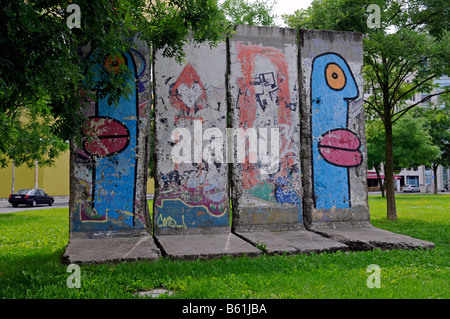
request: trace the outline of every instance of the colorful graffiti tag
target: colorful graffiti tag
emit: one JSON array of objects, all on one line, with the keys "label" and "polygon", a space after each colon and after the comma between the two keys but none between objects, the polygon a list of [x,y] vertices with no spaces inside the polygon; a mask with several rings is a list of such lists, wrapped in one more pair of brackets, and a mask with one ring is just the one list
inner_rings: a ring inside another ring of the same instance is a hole
[{"label": "colorful graffiti tag", "polygon": [[300,168],[296,158],[299,154],[297,145],[293,142],[294,126],[292,122],[292,118],[297,107],[297,100],[291,94],[288,66],[285,55],[281,49],[268,46],[248,44],[237,42],[237,59],[241,67],[242,76],[236,80],[239,88],[239,93],[236,100],[236,107],[239,117],[239,127],[245,129],[253,127],[276,127],[280,129],[279,140],[279,163],[278,170],[271,174],[260,174],[261,163],[251,164],[247,158],[246,163],[241,164],[242,182],[246,194],[258,201],[263,201],[271,203],[299,205],[299,221],[301,221],[301,196],[299,192]]},{"label": "colorful graffiti tag", "polygon": [[336,53],[325,53],[314,58],[312,65],[311,80],[311,103],[312,107],[311,114],[313,174],[313,185],[316,209],[345,208],[350,208],[350,189],[348,173],[348,168],[360,165],[362,161],[362,154],[360,150],[361,142],[357,135],[348,129],[348,115],[349,101],[359,97],[358,88],[352,72],[346,61]]},{"label": "colorful graffiti tag", "polygon": [[[161,102],[157,116],[157,136],[167,136],[168,140],[164,140],[161,150],[163,156],[169,156],[173,147],[181,140],[189,139],[188,143],[191,145],[191,135],[193,139],[194,157],[192,161],[182,162],[166,162],[158,167],[158,175],[160,190],[155,200],[155,218],[154,225],[157,230],[171,229],[225,226],[229,225],[228,212],[229,202],[227,180],[227,164],[222,161],[205,161],[202,148],[204,138],[203,131],[209,128],[226,128],[226,108],[221,107],[225,102],[224,90],[203,81],[194,63],[187,62],[179,73],[167,77],[161,84],[161,91],[157,90]],[[179,128],[190,134],[182,135],[173,129]]]},{"label": "colorful graffiti tag", "polygon": [[[105,223],[114,224],[113,228],[144,228],[144,216],[135,212],[137,185],[137,172],[139,163],[137,154],[139,139],[139,119],[140,115],[146,116],[144,110],[148,103],[148,97],[145,92],[147,80],[144,75],[146,66],[145,59],[138,51],[134,50],[119,55],[107,56],[104,60],[103,67],[109,72],[117,73],[125,66],[130,70],[132,75],[128,80],[128,84],[132,89],[131,97],[121,97],[117,105],[109,105],[108,96],[100,98],[98,93],[101,88],[96,86],[97,100],[92,102],[85,108],[84,113],[87,118],[82,129],[84,138],[81,146],[75,148],[75,156],[78,169],[76,176],[84,189],[84,199],[78,201],[79,221],[83,223]],[[97,52],[92,52],[89,57],[93,56]],[[94,71],[100,66],[95,66]],[[99,225],[97,229],[103,229]]]}]

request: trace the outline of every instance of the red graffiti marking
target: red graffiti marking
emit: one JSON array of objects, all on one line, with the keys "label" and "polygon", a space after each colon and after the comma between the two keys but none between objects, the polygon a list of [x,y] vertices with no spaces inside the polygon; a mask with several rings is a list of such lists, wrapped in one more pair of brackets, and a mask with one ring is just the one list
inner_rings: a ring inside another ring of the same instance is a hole
[{"label": "red graffiti marking", "polygon": [[[259,45],[245,45],[238,41],[237,45],[238,59],[241,65],[241,70],[243,77],[238,79],[238,83],[240,95],[238,102],[238,106],[240,110],[239,126],[245,128],[253,127],[256,117],[256,99],[255,88],[252,84],[255,80],[255,66],[257,57],[263,57],[268,60],[272,64],[276,71],[276,84],[278,87],[277,95],[278,117],[277,121],[281,128],[283,126],[291,127],[292,123],[291,118],[291,109],[288,107],[291,103],[289,87],[289,82],[288,65],[286,61],[285,56],[281,50],[271,47],[266,47]],[[244,176],[243,180],[245,189],[251,189],[261,182],[256,175],[256,168],[249,164],[246,158],[247,162],[242,173]],[[280,159],[280,171],[279,175],[284,177],[288,175],[289,166],[293,163],[291,157],[295,154],[286,151]],[[286,134],[280,134],[280,150],[285,150],[289,149],[292,142],[287,133],[290,130],[286,130]]]},{"label": "red graffiti marking", "polygon": [[206,105],[206,96],[203,83],[202,83],[198,74],[194,67],[189,63],[187,63],[174,84],[169,93],[170,95],[170,103],[177,109],[185,112],[188,114],[195,114],[199,110],[203,109]]},{"label": "red graffiti marking", "polygon": [[125,60],[123,56],[119,55],[111,55],[107,57],[105,61],[105,67],[108,72],[111,72],[118,73],[123,65],[125,64]]},{"label": "red graffiti marking", "polygon": [[336,129],[325,133],[319,142],[318,147],[320,153],[328,163],[339,166],[346,167],[351,167],[359,165],[362,161],[362,155],[359,149],[361,143],[356,134],[346,129]]},{"label": "red graffiti marking", "polygon": [[130,133],[127,127],[117,120],[107,117],[90,117],[85,123],[83,129],[83,134],[87,137],[83,144],[85,152],[90,155],[94,155],[102,157],[118,153],[126,149],[129,143],[130,137]]}]

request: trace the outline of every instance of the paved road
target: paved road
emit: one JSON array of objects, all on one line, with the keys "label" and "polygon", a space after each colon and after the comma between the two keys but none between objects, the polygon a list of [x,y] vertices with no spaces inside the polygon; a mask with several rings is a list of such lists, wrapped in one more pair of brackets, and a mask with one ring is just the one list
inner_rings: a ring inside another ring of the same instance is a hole
[{"label": "paved road", "polygon": [[42,204],[35,206],[37,207],[32,207],[24,205],[19,205],[19,206],[15,208],[6,200],[0,200],[0,214],[3,213],[10,213],[28,210],[45,209],[51,208],[55,208],[68,207],[68,198],[55,198],[55,203],[54,201],[53,206],[49,206],[46,204]]}]

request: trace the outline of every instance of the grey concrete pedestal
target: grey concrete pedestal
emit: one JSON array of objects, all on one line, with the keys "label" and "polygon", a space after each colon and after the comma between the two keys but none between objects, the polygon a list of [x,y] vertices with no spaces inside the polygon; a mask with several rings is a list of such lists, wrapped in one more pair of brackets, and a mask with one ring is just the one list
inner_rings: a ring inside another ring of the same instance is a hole
[{"label": "grey concrete pedestal", "polygon": [[161,253],[150,235],[142,235],[144,236],[121,237],[84,238],[71,238],[64,254],[62,258],[65,263],[90,263],[115,262],[123,260],[132,261],[143,259],[146,260],[155,260],[161,257]]},{"label": "grey concrete pedestal", "polygon": [[373,227],[361,227],[359,228],[331,228],[315,229],[315,231],[331,239],[345,244],[354,250],[368,250],[377,248],[384,249],[431,249],[436,246],[431,242],[413,238],[408,236],[391,232]]},{"label": "grey concrete pedestal", "polygon": [[249,243],[231,233],[218,233],[214,234],[177,235],[167,235],[159,236],[156,238],[166,256],[173,259],[206,259],[217,258],[225,255],[238,256],[257,256],[261,254],[261,251]]},{"label": "grey concrete pedestal", "polygon": [[240,237],[244,238],[258,247],[265,249],[266,252],[270,254],[281,254],[285,253],[289,254],[306,253],[318,253],[326,251],[329,252],[340,250],[348,250],[348,247],[344,244],[306,230],[293,230],[291,231],[275,231],[253,232],[245,232],[237,233]]}]

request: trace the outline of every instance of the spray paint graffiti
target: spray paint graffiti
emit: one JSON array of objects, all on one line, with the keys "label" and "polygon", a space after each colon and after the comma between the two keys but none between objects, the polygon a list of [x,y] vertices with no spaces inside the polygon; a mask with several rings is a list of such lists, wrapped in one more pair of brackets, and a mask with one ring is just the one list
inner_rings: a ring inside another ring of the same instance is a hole
[{"label": "spray paint graffiti", "polygon": [[75,158],[80,170],[76,174],[84,188],[85,195],[83,200],[78,203],[79,219],[81,223],[89,223],[98,222],[105,223],[110,222],[118,228],[144,228],[144,217],[140,214],[136,214],[135,209],[136,203],[137,171],[139,163],[137,154],[139,139],[139,119],[140,115],[146,116],[144,110],[148,104],[146,88],[148,80],[145,75],[146,62],[142,55],[138,51],[134,50],[119,55],[109,56],[104,59],[103,67],[109,72],[119,72],[124,65],[131,71],[132,76],[127,80],[132,89],[131,97],[121,97],[117,105],[108,105],[108,97],[100,98],[97,91],[97,101],[92,101],[85,111],[87,118],[82,129],[84,137],[81,147],[76,148]]},{"label": "spray paint graffiti", "polygon": [[171,85],[169,94],[170,96],[170,101],[173,107],[181,111],[186,114],[193,115],[205,107],[206,101],[206,95],[203,84],[195,68],[189,63],[187,63],[176,81]]},{"label": "spray paint graffiti", "polygon": [[[301,198],[299,192],[298,182],[300,181],[299,166],[295,158],[298,154],[297,145],[293,142],[294,126],[292,122],[293,111],[297,108],[297,100],[291,97],[290,91],[288,66],[284,53],[278,48],[250,44],[245,46],[242,42],[237,42],[237,59],[241,66],[242,77],[237,79],[239,91],[236,101],[239,117],[239,127],[246,129],[252,127],[278,127],[280,131],[279,167],[274,174],[258,174],[261,163],[252,164],[248,161],[241,165],[243,187],[246,193],[260,200],[281,204],[288,203],[300,206]],[[301,212],[298,218],[301,222]],[[247,153],[248,157],[252,155]]]},{"label": "spray paint graffiti", "polygon": [[[204,141],[211,143],[215,136],[206,139],[208,129],[218,129],[226,127],[225,91],[222,95],[219,87],[203,82],[194,62],[187,62],[178,75],[165,76],[164,81],[160,82],[165,91],[159,94],[160,108],[158,109],[157,134],[167,134],[168,140],[164,141],[165,146],[161,148],[162,154],[170,156],[167,161],[159,165],[158,174],[160,190],[155,202],[156,214],[155,227],[159,229],[170,228],[195,228],[205,226],[225,226],[229,224],[228,215],[229,198],[227,191],[227,164],[217,159],[224,158],[223,153],[216,156],[210,156],[213,160],[205,160],[205,151],[212,151],[207,147],[203,148]],[[171,160],[173,153],[181,141],[189,144],[187,156],[192,161],[184,161],[180,162]],[[193,157],[191,157],[191,136],[193,136]]]},{"label": "spray paint graffiti", "polygon": [[312,65],[311,82],[311,102],[312,108],[311,115],[312,139],[313,183],[316,209],[345,208],[350,208],[350,190],[348,168],[360,165],[362,161],[362,154],[360,150],[361,142],[357,135],[348,129],[348,115],[349,101],[359,97],[358,88],[352,72],[346,61],[339,55],[335,53],[325,53],[314,58]]}]

